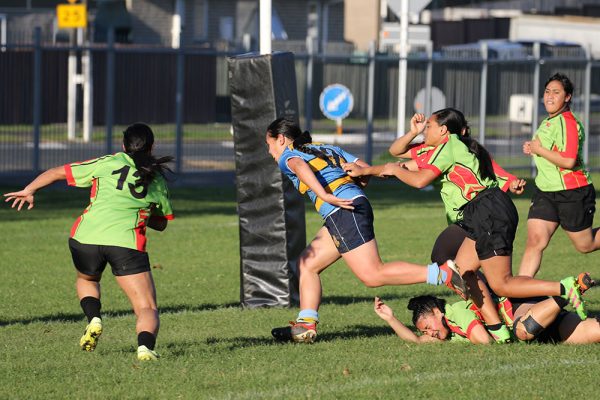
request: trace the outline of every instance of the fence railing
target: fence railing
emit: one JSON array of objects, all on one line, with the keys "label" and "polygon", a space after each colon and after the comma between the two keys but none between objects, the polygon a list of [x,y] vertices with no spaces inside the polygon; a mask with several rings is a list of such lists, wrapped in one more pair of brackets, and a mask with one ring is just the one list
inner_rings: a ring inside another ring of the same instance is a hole
[{"label": "fence railing", "polygon": [[[176,172],[221,171],[234,169],[227,75],[227,57],[233,55],[204,49],[182,48],[137,47],[118,45],[109,39],[109,44],[73,47],[43,43],[38,35],[32,45],[5,45],[0,52],[0,174],[41,170],[75,160],[87,159],[120,149],[121,132],[126,125],[136,121],[148,122],[156,133],[159,153],[176,155]],[[544,81],[557,70],[568,75],[576,87],[572,109],[582,120],[586,129],[586,158],[591,169],[600,169],[600,62],[589,57],[573,57],[568,54],[534,51],[519,58],[496,58],[482,51],[476,52],[409,56],[405,109],[408,119],[416,110],[423,111],[449,106],[462,110],[470,121],[473,135],[481,140],[505,168],[530,167],[530,159],[521,153],[522,142],[530,137],[545,114],[540,102]],[[348,150],[369,161],[378,161],[397,134],[398,96],[398,56],[377,54],[354,56],[336,56],[316,54],[296,54],[297,93],[302,125],[309,128],[317,138],[321,134],[332,134],[322,139],[343,144]],[[335,135],[335,123],[323,117],[317,102],[323,87],[339,82],[350,89],[354,97],[354,110],[344,122],[342,135]]]}]

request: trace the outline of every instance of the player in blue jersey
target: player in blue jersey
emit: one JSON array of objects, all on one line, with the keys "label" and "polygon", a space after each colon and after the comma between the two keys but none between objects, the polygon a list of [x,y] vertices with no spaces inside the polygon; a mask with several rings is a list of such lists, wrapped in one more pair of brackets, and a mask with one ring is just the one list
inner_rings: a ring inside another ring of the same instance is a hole
[{"label": "player in blue jersey", "polygon": [[311,135],[290,120],[281,118],[272,122],[267,129],[266,138],[269,153],[278,164],[281,170],[301,193],[307,193],[324,220],[324,225],[301,255],[298,262],[300,290],[300,311],[296,320],[289,327],[273,329],[272,334],[276,339],[312,343],[316,338],[316,327],[322,291],[320,273],[341,257],[355,275],[368,287],[422,283],[437,285],[444,284],[458,292],[465,291],[464,281],[452,270],[452,262],[425,266],[400,261],[383,263],[380,257],[374,233],[372,208],[362,189],[367,181],[349,177],[340,166],[345,162],[354,162],[358,165],[369,165],[336,146],[312,143]]}]

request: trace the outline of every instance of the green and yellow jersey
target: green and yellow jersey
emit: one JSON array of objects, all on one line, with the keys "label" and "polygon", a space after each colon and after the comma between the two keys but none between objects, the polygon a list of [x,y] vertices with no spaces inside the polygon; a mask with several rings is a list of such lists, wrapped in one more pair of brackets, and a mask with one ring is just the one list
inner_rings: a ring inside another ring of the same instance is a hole
[{"label": "green and yellow jersey", "polygon": [[131,157],[125,153],[121,152],[113,155],[107,155],[96,159],[64,165],[68,185],[80,187],[91,187],[90,203],[73,225],[70,237],[81,243],[89,244],[117,246],[145,251],[146,239],[145,235],[148,218],[164,218],[169,220],[175,218],[168,197],[168,190],[164,178],[158,174],[148,186],[135,186],[139,174]]},{"label": "green and yellow jersey", "polygon": [[544,119],[535,134],[544,148],[557,152],[567,158],[576,159],[576,163],[573,169],[560,168],[543,157],[538,155],[533,156],[538,172],[535,181],[536,185],[541,191],[550,192],[580,188],[588,185],[592,182],[583,160],[583,146],[585,138],[585,132],[582,124],[571,111],[567,110],[553,117]]}]

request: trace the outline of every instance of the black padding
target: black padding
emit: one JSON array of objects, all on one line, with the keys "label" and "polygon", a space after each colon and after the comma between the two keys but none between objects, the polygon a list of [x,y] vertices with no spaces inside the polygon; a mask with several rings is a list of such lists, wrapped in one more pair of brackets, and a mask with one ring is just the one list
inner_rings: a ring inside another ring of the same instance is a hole
[{"label": "black padding", "polygon": [[299,302],[297,260],[306,243],[304,207],[304,200],[287,178],[283,176],[276,163],[268,153],[265,141],[266,128],[274,119],[286,116],[298,121],[298,107],[293,53],[286,52],[267,55],[247,54],[228,59],[229,82],[231,94],[232,121],[234,136],[237,192],[240,234],[241,302],[244,307],[281,306],[294,306]]}]

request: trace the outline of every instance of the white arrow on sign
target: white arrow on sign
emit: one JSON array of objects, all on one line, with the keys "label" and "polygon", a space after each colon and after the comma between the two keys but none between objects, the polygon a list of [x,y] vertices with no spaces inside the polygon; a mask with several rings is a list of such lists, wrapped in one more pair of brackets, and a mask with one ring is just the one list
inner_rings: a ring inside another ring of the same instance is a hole
[{"label": "white arrow on sign", "polygon": [[348,93],[346,92],[342,92],[331,101],[327,103],[327,111],[331,111],[330,112],[339,110],[338,109],[340,104],[348,97]]}]

